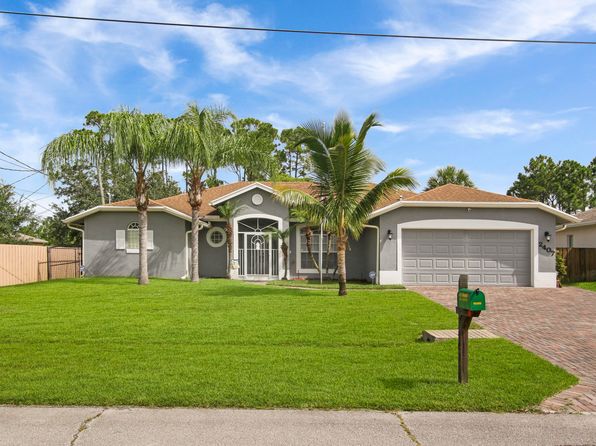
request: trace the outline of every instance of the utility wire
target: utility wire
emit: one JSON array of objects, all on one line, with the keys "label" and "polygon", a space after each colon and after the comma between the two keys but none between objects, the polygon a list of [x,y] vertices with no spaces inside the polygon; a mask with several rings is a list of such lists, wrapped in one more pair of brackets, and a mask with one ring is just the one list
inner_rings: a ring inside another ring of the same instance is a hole
[{"label": "utility wire", "polygon": [[34,175],[38,173],[36,172],[32,172],[32,173],[20,179],[15,181],[7,185],[12,186]]},{"label": "utility wire", "polygon": [[226,25],[217,25],[138,20],[80,16],[64,15],[16,11],[0,10],[0,14],[22,16],[101,22],[162,26],[194,28],[247,31],[300,34],[341,36],[387,38],[410,39],[485,42],[551,44],[596,45],[596,41],[564,40],[529,39],[501,38],[468,37],[458,36],[423,35],[403,34],[394,34],[340,31],[316,30],[284,28],[250,27]]},{"label": "utility wire", "polygon": [[28,164],[10,155],[4,151],[0,149],[0,154],[4,155],[5,156],[28,168],[32,171],[34,171],[43,175],[46,175],[46,173],[36,168],[35,168]]},{"label": "utility wire", "polygon": [[29,169],[21,169],[9,168],[0,166],[0,170],[10,171],[19,172],[31,172],[31,170]]}]

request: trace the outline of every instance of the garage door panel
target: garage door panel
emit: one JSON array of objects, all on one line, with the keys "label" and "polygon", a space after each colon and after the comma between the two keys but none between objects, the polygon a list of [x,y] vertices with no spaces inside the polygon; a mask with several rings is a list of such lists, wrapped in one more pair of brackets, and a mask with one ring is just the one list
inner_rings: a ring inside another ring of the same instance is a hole
[{"label": "garage door panel", "polygon": [[472,260],[468,260],[467,264],[467,268],[470,269],[480,269],[482,266],[482,260],[478,259],[474,259]]},{"label": "garage door panel", "polygon": [[418,264],[419,269],[433,269],[433,259],[419,259]]},{"label": "garage door panel", "polygon": [[404,230],[402,234],[403,246],[403,281],[407,284],[456,284],[460,274],[468,274],[470,283],[474,285],[493,285],[526,286],[530,285],[530,231],[479,231],[457,230]]}]

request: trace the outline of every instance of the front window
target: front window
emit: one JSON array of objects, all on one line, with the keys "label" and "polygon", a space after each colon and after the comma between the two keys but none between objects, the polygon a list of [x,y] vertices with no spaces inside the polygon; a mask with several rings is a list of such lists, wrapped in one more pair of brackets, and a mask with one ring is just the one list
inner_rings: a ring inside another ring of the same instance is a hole
[{"label": "front window", "polygon": [[139,250],[139,224],[136,222],[132,222],[127,226],[126,237],[126,250]]},{"label": "front window", "polygon": [[321,241],[321,232],[319,227],[311,227],[312,238],[311,246],[312,256],[309,254],[307,244],[307,226],[300,228],[300,240],[298,253],[299,259],[299,269],[303,271],[316,271],[316,264],[322,263],[322,270],[326,273],[331,273],[335,271],[337,267],[337,254],[336,237],[323,232],[322,245],[322,260],[320,255]]},{"label": "front window", "polygon": [[574,237],[573,235],[569,235],[567,236],[568,244],[568,248],[573,248],[574,246]]}]

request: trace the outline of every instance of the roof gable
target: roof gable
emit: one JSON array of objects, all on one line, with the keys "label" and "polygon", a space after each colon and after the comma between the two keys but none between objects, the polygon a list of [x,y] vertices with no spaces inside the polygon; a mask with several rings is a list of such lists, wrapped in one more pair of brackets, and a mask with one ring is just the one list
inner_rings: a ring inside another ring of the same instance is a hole
[{"label": "roof gable", "polygon": [[454,202],[531,202],[531,200],[504,195],[469,187],[452,184],[447,184],[409,197],[408,200],[413,201],[431,201]]}]

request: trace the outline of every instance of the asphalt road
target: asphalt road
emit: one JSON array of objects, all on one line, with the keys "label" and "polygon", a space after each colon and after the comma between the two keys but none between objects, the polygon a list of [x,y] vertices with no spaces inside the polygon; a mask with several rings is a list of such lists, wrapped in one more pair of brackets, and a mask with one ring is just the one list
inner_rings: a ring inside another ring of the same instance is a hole
[{"label": "asphalt road", "polygon": [[0,411],[0,445],[42,445],[46,446],[59,445],[93,446],[100,445],[293,445],[459,445],[542,445],[596,445],[596,414],[514,414],[468,413],[406,412],[288,410],[186,409],[118,408],[68,407],[62,408],[40,407],[17,407],[1,406]]}]

